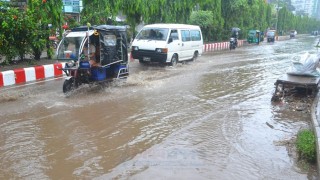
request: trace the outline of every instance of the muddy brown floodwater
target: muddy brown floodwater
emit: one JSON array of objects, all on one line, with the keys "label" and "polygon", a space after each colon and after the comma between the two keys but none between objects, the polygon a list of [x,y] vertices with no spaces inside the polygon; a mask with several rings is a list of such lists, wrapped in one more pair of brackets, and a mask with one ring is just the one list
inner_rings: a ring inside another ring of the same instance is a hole
[{"label": "muddy brown floodwater", "polygon": [[307,52],[315,53],[313,46],[315,42],[314,37],[302,36],[295,39],[268,44],[252,45],[229,51],[207,53],[194,62],[174,67],[161,67],[154,65],[144,66],[135,61],[130,63],[130,76],[126,82],[117,82],[104,89],[97,87],[82,87],[67,98],[62,92],[62,79],[25,86],[3,88],[0,92],[0,161],[0,179],[222,179],[226,180],[287,179],[301,180],[318,178],[315,170],[306,170],[297,164],[296,157],[289,144],[300,129],[310,127],[310,114],[306,111],[293,111],[287,102],[272,104],[271,99],[274,89],[274,82],[289,68],[292,57]]}]

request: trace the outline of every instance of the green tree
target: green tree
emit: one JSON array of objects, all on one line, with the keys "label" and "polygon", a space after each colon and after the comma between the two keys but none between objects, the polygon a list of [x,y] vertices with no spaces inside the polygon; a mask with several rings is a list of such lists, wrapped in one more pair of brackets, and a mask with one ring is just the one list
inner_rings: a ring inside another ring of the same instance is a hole
[{"label": "green tree", "polygon": [[60,31],[58,31],[61,37],[62,33],[62,26],[63,22],[62,15],[62,8],[61,8],[63,5],[62,0],[46,0],[45,5],[46,6],[44,6],[46,10],[44,11],[48,12],[48,21],[51,25],[52,23],[52,28],[50,33],[52,34],[56,34],[56,30],[58,29]]},{"label": "green tree", "polygon": [[40,60],[41,55],[43,50],[47,47],[48,47],[50,31],[48,27],[48,24],[52,22],[51,21],[49,17],[50,11],[49,13],[50,7],[49,9],[50,4],[45,0],[33,0],[28,2],[28,8],[27,10],[30,15],[32,19],[32,21],[30,22],[33,26],[31,37],[32,38],[31,45],[31,46],[35,60]]},{"label": "green tree", "polygon": [[117,13],[119,9],[115,8],[110,8],[112,7],[116,7],[112,0],[83,0],[83,3],[84,7],[81,13],[81,22],[83,25],[89,22],[93,25],[103,24],[107,24],[108,23],[108,19],[111,18],[112,20],[113,15]]},{"label": "green tree", "polygon": [[194,11],[191,15],[190,20],[190,24],[198,25],[201,27],[203,36],[204,37],[204,41],[212,41],[213,39],[213,32],[212,34],[213,28],[213,15],[212,11]]},{"label": "green tree", "polygon": [[211,11],[213,20],[212,21],[212,27],[210,28],[207,40],[210,41],[214,40],[212,41],[222,40],[222,34],[223,30],[224,20],[222,16],[221,0],[208,0],[201,3],[199,3],[201,9],[203,9],[206,11]]}]

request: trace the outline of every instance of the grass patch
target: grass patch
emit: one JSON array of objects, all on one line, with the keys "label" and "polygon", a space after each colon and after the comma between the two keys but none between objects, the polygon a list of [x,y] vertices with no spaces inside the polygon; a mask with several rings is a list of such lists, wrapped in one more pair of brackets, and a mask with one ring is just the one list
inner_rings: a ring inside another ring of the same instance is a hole
[{"label": "grass patch", "polygon": [[309,162],[314,163],[316,162],[316,139],[314,134],[311,130],[305,129],[303,130],[302,130],[298,133],[297,138],[296,145],[299,156],[299,158],[303,159]]}]

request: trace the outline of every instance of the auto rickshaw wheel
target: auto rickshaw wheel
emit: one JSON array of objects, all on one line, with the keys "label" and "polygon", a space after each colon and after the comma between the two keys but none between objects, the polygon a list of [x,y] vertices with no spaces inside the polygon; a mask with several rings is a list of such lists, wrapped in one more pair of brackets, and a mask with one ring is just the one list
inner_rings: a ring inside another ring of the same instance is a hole
[{"label": "auto rickshaw wheel", "polygon": [[70,79],[64,81],[63,88],[63,93],[67,93],[75,89],[75,83],[74,78],[70,78]]}]

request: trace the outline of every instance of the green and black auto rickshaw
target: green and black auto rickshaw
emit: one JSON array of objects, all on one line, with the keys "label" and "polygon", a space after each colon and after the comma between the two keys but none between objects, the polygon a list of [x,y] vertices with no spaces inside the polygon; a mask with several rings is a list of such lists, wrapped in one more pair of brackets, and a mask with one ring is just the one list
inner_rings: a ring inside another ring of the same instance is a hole
[{"label": "green and black auto rickshaw", "polygon": [[247,41],[249,44],[254,43],[258,44],[264,40],[264,33],[258,30],[250,30],[248,34]]}]

